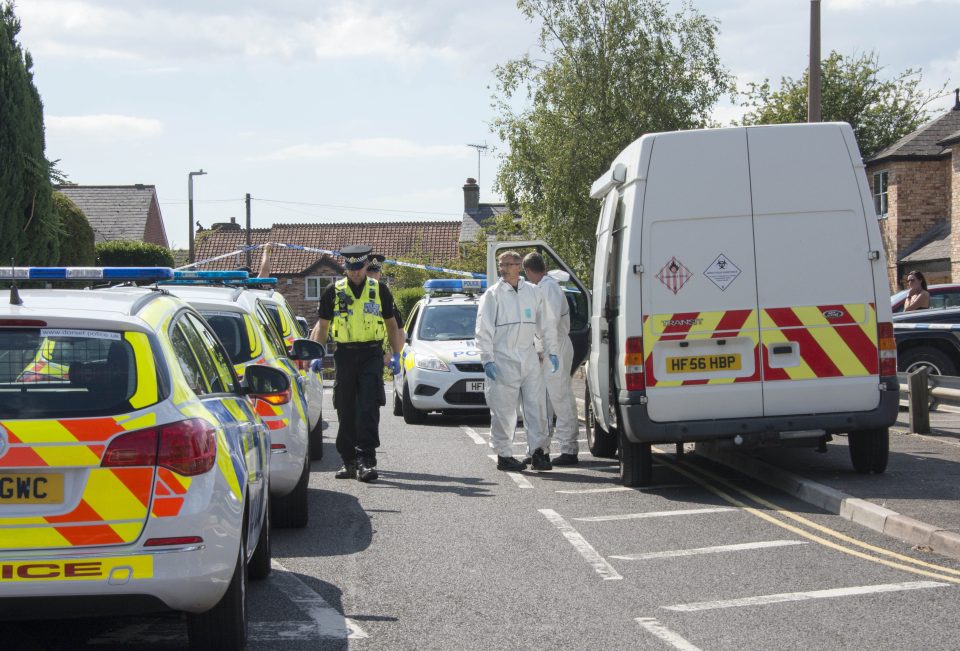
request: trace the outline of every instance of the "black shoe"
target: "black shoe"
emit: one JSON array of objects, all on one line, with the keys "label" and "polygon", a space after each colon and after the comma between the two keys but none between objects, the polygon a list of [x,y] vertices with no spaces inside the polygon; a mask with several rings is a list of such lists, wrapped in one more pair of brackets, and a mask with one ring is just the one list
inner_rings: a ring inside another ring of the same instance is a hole
[{"label": "black shoe", "polygon": [[532,463],[532,457],[529,455],[524,458],[522,462],[526,465],[531,465]]},{"label": "black shoe", "polygon": [[533,453],[532,458],[532,469],[538,471],[548,471],[553,469],[549,456],[541,449],[537,448]]},{"label": "black shoe", "polygon": [[376,480],[378,477],[378,473],[375,466],[375,462],[359,461],[357,479],[362,482],[370,482]]},{"label": "black shoe", "polygon": [[526,464],[518,460],[511,456],[498,456],[497,469],[505,471],[521,471],[526,468]]},{"label": "black shoe", "polygon": [[352,462],[345,462],[335,475],[335,479],[355,479],[357,476],[357,465]]},{"label": "black shoe", "polygon": [[567,466],[574,465],[578,464],[578,454],[573,454],[563,453],[558,456],[552,460],[552,464],[558,466]]}]

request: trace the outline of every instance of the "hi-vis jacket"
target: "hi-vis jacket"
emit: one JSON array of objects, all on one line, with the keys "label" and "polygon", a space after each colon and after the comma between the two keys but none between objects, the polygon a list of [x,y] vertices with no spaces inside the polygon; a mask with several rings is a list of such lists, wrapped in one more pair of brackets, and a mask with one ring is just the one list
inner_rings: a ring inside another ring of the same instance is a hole
[{"label": "hi-vis jacket", "polygon": [[534,345],[536,336],[542,337],[545,355],[558,354],[557,333],[552,324],[559,318],[548,305],[539,289],[534,285],[521,279],[516,289],[501,279],[486,291],[480,298],[475,333],[482,364],[493,361],[501,362],[511,360],[522,363],[529,354],[536,356]]},{"label": "hi-vis jacket", "polygon": [[382,342],[386,333],[378,282],[371,278],[366,278],[364,290],[359,298],[355,297],[346,278],[342,278],[335,283],[334,314],[332,326],[332,336],[337,343]]}]

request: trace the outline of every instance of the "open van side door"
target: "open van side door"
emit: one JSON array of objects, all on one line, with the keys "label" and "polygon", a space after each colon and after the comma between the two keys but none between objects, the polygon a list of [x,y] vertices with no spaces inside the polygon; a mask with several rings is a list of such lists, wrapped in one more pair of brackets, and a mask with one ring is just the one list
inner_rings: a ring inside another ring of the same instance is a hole
[{"label": "open van side door", "polygon": [[570,309],[570,337],[574,351],[572,366],[569,372],[572,374],[585,361],[590,349],[590,326],[591,304],[589,292],[586,287],[566,264],[547,243],[541,240],[530,240],[526,241],[487,241],[487,280],[489,288],[498,280],[497,257],[500,253],[510,250],[524,251],[535,250],[545,258],[548,270],[559,268],[569,274],[569,280],[559,283],[564,290]]}]

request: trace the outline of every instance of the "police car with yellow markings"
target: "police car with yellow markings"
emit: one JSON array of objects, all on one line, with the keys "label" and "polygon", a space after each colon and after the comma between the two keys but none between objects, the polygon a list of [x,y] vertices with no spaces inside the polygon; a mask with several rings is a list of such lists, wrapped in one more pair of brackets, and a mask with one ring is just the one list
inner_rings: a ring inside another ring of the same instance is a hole
[{"label": "police car with yellow markings", "polygon": [[[322,428],[319,418],[311,423],[304,378],[295,364],[296,360],[322,356],[322,349],[316,342],[300,339],[294,341],[289,349],[276,330],[260,293],[246,289],[247,273],[242,271],[228,272],[176,272],[175,285],[165,284],[166,288],[190,304],[201,313],[224,344],[239,376],[243,378],[251,367],[267,366],[280,370],[287,376],[290,386],[287,392],[255,401],[255,408],[271,431],[271,452],[270,457],[273,524],[284,527],[304,527],[308,522],[308,489],[310,466],[310,430]],[[215,286],[207,284],[215,282],[236,283],[231,286]],[[248,281],[260,283],[270,279],[257,279]]]},{"label": "police car with yellow markings", "polygon": [[[288,376],[271,367],[257,367],[240,382],[218,337],[195,309],[159,287],[124,286],[101,292],[76,289],[18,289],[0,292],[0,615],[10,619],[171,609],[186,612],[190,644],[199,648],[242,648],[247,632],[246,578],[264,578],[270,571],[269,483],[269,432],[250,402],[289,392]],[[0,278],[23,285],[31,281],[152,282],[173,276],[171,269],[97,268],[6,268],[0,268]],[[58,370],[26,378],[23,370],[40,356]]]},{"label": "police car with yellow markings", "polygon": [[436,411],[445,412],[486,411],[484,391],[484,373],[474,337],[479,296],[486,288],[486,280],[453,280],[435,279],[424,282],[425,295],[412,309],[406,323],[406,344],[401,354],[401,373],[393,377],[394,415],[402,416],[407,423],[416,424],[424,421],[428,412]]}]

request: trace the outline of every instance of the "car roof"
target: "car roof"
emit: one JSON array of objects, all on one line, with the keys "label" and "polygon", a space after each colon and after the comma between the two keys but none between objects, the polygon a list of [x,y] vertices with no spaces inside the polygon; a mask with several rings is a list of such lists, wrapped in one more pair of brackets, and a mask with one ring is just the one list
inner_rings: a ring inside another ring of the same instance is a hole
[{"label": "car roof", "polygon": [[202,305],[220,308],[228,308],[232,311],[252,312],[257,297],[251,291],[241,287],[205,286],[178,285],[167,288],[170,293],[195,306]]},{"label": "car roof", "polygon": [[934,318],[938,321],[942,321],[952,318],[956,318],[960,323],[960,307],[935,307],[933,308],[895,313],[892,317],[894,322],[922,322]]},{"label": "car roof", "polygon": [[127,329],[152,329],[154,319],[149,319],[150,323],[145,322],[142,311],[149,304],[167,304],[162,313],[175,311],[183,305],[182,301],[156,289],[129,286],[118,286],[101,290],[77,289],[24,289],[18,290],[22,305],[10,305],[8,293],[0,294],[0,319],[13,317],[54,319],[66,321],[71,320],[82,320],[93,323],[108,324],[123,323]]},{"label": "car roof", "polygon": [[458,294],[445,294],[443,295],[425,295],[420,302],[425,305],[435,306],[436,305],[477,305],[480,297],[476,295]]}]

